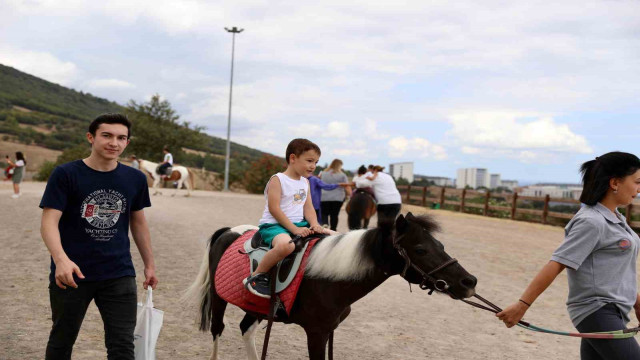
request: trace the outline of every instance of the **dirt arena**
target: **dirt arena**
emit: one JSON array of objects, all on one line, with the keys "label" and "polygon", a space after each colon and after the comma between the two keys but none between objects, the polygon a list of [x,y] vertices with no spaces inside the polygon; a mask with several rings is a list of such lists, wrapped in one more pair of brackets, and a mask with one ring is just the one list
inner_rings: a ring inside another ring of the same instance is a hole
[{"label": "dirt arena", "polygon": [[[338,329],[335,336],[335,359],[578,359],[579,339],[528,332],[519,328],[507,329],[490,313],[475,309],[444,296],[430,296],[415,285],[411,294],[406,282],[396,275],[353,306],[351,314]],[[258,222],[264,205],[263,196],[229,193],[196,191],[191,198],[169,196],[165,189],[165,195],[152,198],[152,207],[145,210],[150,226],[159,282],[154,298],[155,306],[165,311],[164,325],[158,342],[157,359],[208,359],[212,347],[210,334],[197,332],[194,310],[180,303],[179,297],[192,281],[198,270],[207,238],[219,227]],[[23,197],[11,199],[11,184],[3,181],[0,185],[0,218],[2,222],[0,261],[0,359],[42,359],[51,322],[48,294],[49,255],[39,235],[40,210],[38,204],[44,189],[44,183],[23,183]],[[427,211],[417,207],[404,207],[403,212],[428,212],[438,219],[444,229],[438,237],[445,244],[447,252],[458,259],[467,270],[478,278],[477,292],[503,306],[517,300],[520,294],[563,237],[563,228],[487,218],[444,211]],[[539,326],[562,330],[573,330],[564,305],[567,294],[566,277],[564,272],[531,309],[525,319]],[[270,359],[307,359],[306,338],[303,330],[295,325],[275,324],[269,348]],[[92,303],[74,349],[73,359],[106,359],[101,320],[96,308]],[[219,354],[222,359],[246,359],[238,326],[243,312],[229,305]],[[142,262],[133,244],[132,252],[138,275],[139,295],[142,295]],[[342,212],[338,231],[346,231],[346,214]],[[257,334],[257,345],[261,346],[264,333],[262,328]]]}]

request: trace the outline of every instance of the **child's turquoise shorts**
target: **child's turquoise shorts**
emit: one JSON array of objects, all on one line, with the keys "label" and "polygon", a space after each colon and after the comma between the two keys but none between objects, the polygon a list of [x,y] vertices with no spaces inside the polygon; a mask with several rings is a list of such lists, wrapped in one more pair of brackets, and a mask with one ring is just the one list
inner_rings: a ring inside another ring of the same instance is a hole
[{"label": "child's turquoise shorts", "polygon": [[[272,241],[275,236],[283,233],[287,233],[293,237],[293,235],[285,228],[278,223],[272,223],[270,224],[263,224],[259,225],[259,231],[262,238],[264,242],[268,244],[271,249],[272,246]],[[299,227],[308,227],[311,225],[305,220],[293,224],[296,226]]]}]

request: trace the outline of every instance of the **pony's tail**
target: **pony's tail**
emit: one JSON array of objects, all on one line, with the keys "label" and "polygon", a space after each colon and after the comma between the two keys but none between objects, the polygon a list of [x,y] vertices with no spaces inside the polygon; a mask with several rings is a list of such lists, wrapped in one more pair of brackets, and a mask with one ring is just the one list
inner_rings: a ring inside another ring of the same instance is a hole
[{"label": "pony's tail", "polygon": [[183,301],[185,301],[197,303],[200,310],[199,319],[199,329],[204,332],[209,330],[211,325],[212,309],[211,305],[212,301],[212,285],[211,272],[209,261],[211,249],[214,243],[222,234],[230,229],[229,227],[225,227],[218,230],[213,234],[208,242],[198,274],[196,278],[186,291],[182,298]]},{"label": "pony's tail", "polygon": [[187,167],[187,171],[189,176],[189,182],[191,189],[191,190],[195,190],[195,184],[194,182],[195,180],[193,172],[188,168]]}]

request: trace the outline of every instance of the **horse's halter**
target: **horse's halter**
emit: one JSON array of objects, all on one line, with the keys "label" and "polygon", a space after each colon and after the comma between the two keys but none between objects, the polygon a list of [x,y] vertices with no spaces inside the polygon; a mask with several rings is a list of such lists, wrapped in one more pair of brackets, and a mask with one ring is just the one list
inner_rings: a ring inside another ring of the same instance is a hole
[{"label": "horse's halter", "polygon": [[429,296],[434,292],[432,291],[444,292],[448,292],[449,286],[445,280],[435,278],[431,275],[449,266],[458,262],[456,258],[451,258],[442,264],[436,267],[427,273],[421,269],[411,261],[405,248],[400,245],[401,236],[393,238],[393,247],[405,261],[405,265],[403,270],[400,275],[404,278],[408,269],[411,267],[421,275],[423,279],[419,286],[423,290],[430,289]]}]

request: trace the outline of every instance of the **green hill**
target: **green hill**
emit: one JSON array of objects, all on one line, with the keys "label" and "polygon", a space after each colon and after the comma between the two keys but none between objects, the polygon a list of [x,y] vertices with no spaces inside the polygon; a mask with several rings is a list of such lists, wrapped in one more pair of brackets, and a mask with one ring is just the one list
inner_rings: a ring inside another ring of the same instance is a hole
[{"label": "green hill", "polygon": [[[114,102],[55,84],[4,65],[0,64],[0,136],[5,140],[11,139],[27,144],[37,145],[56,150],[64,150],[87,141],[84,136],[91,121],[99,114],[107,112],[125,112],[125,107]],[[191,149],[204,153],[182,152],[178,148],[176,160],[190,166],[204,167],[209,170],[221,172],[224,168],[224,159],[220,156],[225,154],[227,140],[203,134],[199,134],[206,139]],[[231,146],[232,159],[231,170],[239,172],[247,166],[243,165],[258,159],[265,153],[233,142]],[[188,131],[198,131],[192,128]],[[158,158],[162,153],[158,152]]]}]

